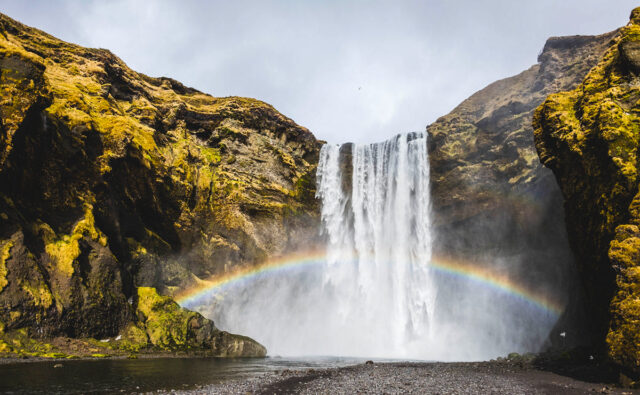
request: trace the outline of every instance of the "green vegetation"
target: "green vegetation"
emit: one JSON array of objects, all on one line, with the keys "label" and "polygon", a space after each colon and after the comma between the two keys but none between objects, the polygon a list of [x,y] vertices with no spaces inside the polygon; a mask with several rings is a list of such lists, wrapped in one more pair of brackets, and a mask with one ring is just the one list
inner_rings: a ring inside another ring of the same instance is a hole
[{"label": "green vegetation", "polygon": [[183,309],[174,301],[168,297],[160,296],[154,288],[148,287],[138,287],[138,312],[142,314],[144,323],[149,340],[154,346],[164,349],[169,349],[182,348],[188,346],[189,325],[191,320],[200,314]]},{"label": "green vegetation", "polygon": [[7,271],[6,262],[10,257],[10,250],[13,245],[13,241],[7,241],[0,245],[0,293],[3,289],[8,283],[7,276]]},{"label": "green vegetation", "polygon": [[552,95],[538,108],[534,117],[536,143],[542,161],[554,171],[567,200],[566,206],[574,244],[588,247],[576,253],[588,277],[604,283],[615,271],[615,284],[587,284],[587,291],[592,293],[593,300],[602,303],[607,295],[596,293],[610,285],[614,296],[609,306],[603,306],[599,317],[611,317],[606,338],[609,356],[616,362],[640,372],[640,228],[640,199],[638,173],[638,151],[640,147],[640,86],[636,83],[638,70],[634,66],[640,59],[630,59],[634,54],[624,53],[623,46],[632,43],[640,44],[640,8],[633,10],[630,24],[622,28],[599,63],[589,72],[581,86],[572,91]]},{"label": "green vegetation", "polygon": [[80,250],[78,241],[82,238],[86,236],[94,240],[98,240],[103,246],[106,246],[106,237],[99,232],[95,227],[92,210],[92,206],[87,204],[85,207],[85,217],[77,222],[70,235],[65,235],[60,239],[48,242],[45,247],[46,251],[56,263],[59,271],[69,277],[73,275],[74,270],[73,263],[80,253]]},{"label": "green vegetation", "polygon": [[[315,166],[301,158],[318,156],[319,144],[310,133],[259,100],[237,97],[215,98],[167,78],[152,78],[135,72],[107,50],[85,48],[62,41],[0,15],[0,179],[1,183],[12,186],[0,192],[0,219],[11,234],[0,241],[0,305],[12,307],[0,311],[3,337],[26,328],[25,338],[37,332],[57,339],[72,335],[84,339],[82,356],[195,349],[215,355],[234,355],[233,348],[222,350],[228,342],[246,356],[249,349],[258,354],[265,352],[258,346],[247,346],[253,341],[218,332],[210,320],[180,307],[165,295],[192,285],[199,275],[230,269],[235,264],[253,264],[272,254],[282,254],[285,244],[271,238],[272,229],[281,229],[289,206],[301,215],[316,216],[315,205],[301,198],[312,196],[312,185],[296,186],[297,194],[291,191],[300,175],[313,172]],[[31,355],[67,353],[64,346],[40,351],[35,345],[23,350]],[[176,262],[173,256],[189,247],[189,263]],[[20,355],[22,349],[3,340],[3,351]]]}]

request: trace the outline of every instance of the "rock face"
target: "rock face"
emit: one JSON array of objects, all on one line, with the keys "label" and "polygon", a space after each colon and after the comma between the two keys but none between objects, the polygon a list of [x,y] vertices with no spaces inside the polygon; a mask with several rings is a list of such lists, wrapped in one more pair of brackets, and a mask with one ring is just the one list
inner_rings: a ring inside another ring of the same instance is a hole
[{"label": "rock face", "polygon": [[640,201],[638,173],[638,152],[640,141],[640,7],[632,12],[630,24],[624,27],[610,44],[604,56],[576,89],[552,95],[537,109],[534,120],[536,145],[542,162],[553,171],[564,196],[569,236],[587,292],[592,312],[598,323],[598,339],[605,343],[609,356],[617,362],[640,373],[640,225]]},{"label": "rock face", "polygon": [[263,346],[247,337],[231,334],[217,329],[211,320],[206,319],[200,314],[182,308],[169,297],[159,295],[153,287],[138,287],[137,323],[130,323],[124,332],[122,348],[129,348],[133,351],[148,338],[151,344],[165,350],[203,349],[212,351],[214,355],[225,357],[239,357],[266,356],[266,350]]},{"label": "rock face", "polygon": [[[550,171],[540,164],[535,148],[531,123],[534,110],[549,94],[576,87],[601,57],[616,32],[602,35],[550,38],[538,58],[539,63],[518,75],[493,83],[466,100],[451,112],[428,127],[434,221],[437,229],[436,253],[450,255],[493,266],[498,270],[504,265],[510,265],[509,273],[517,273],[519,282],[533,285],[568,307],[550,340],[560,340],[557,333],[566,331],[569,342],[588,342],[590,335],[580,305],[580,288],[564,226],[561,193]],[[570,322],[581,323],[569,328]]]},{"label": "rock face", "polygon": [[[85,48],[66,43],[0,14],[0,333],[28,327],[31,336],[110,337],[136,325],[150,343],[161,346],[170,339],[155,340],[149,316],[140,306],[154,291],[143,287],[154,287],[166,295],[238,264],[251,264],[309,243],[316,230],[315,169],[320,144],[311,133],[259,100],[235,97],[214,98],[167,78],[153,78],[134,72],[107,50]],[[183,325],[180,341],[195,335],[198,344],[215,344],[221,355],[261,355],[265,349],[251,341],[216,331],[211,322],[162,301]]]}]

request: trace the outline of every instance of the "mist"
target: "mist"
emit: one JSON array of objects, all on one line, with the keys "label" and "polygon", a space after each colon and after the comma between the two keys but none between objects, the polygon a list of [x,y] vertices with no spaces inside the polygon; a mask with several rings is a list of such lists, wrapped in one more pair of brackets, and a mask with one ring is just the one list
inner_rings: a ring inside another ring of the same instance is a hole
[{"label": "mist", "polygon": [[425,132],[399,135],[383,143],[360,145],[324,145],[318,169],[317,195],[321,202],[322,231],[317,240],[325,243],[321,255],[284,259],[270,270],[230,282],[204,297],[187,303],[186,307],[196,309],[215,321],[221,329],[245,334],[265,344],[271,356],[325,356],[452,361],[475,361],[492,359],[514,352],[538,352],[545,346],[564,306],[566,297],[554,273],[526,269],[526,255],[533,251],[521,251],[524,256],[477,250],[472,261],[452,262],[433,254],[434,232],[430,213],[429,165]]}]

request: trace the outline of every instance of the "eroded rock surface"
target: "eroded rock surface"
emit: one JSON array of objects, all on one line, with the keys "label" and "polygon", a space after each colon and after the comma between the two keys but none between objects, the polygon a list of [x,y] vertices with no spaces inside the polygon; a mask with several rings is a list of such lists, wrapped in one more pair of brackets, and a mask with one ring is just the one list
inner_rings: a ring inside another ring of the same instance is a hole
[{"label": "eroded rock surface", "polygon": [[563,192],[570,240],[589,297],[590,307],[598,323],[598,339],[604,343],[610,358],[623,365],[640,373],[640,199],[638,175],[638,151],[640,139],[640,81],[637,66],[640,62],[640,8],[632,12],[630,23],[624,27],[610,44],[604,56],[576,89],[552,95],[538,108],[534,119],[536,144],[542,162],[552,170]]},{"label": "eroded rock surface", "polygon": [[[535,109],[549,94],[576,87],[602,56],[616,32],[595,36],[550,37],[538,58],[539,63],[518,75],[495,82],[470,97],[452,111],[428,127],[431,169],[433,210],[436,229],[435,253],[473,261],[500,271],[507,266],[518,282],[541,292],[565,306],[565,311],[550,339],[563,346],[590,342],[590,321],[582,309],[581,291],[565,229],[562,194],[550,171],[542,166],[538,158],[533,138],[532,117]],[[567,332],[566,338],[559,338],[560,332]]]},{"label": "eroded rock surface", "polygon": [[[141,325],[138,287],[154,287],[167,296],[209,276],[229,270],[232,265],[249,265],[291,249],[308,247],[316,232],[315,169],[320,144],[312,134],[262,101],[237,97],[215,98],[167,78],[152,78],[135,72],[107,50],[85,48],[62,41],[0,15],[0,332],[27,328],[31,336],[107,337],[116,335],[132,324]],[[209,330],[221,355],[250,355],[237,339],[212,329],[214,324],[199,320],[197,324]],[[254,353],[263,354],[259,346]]]}]

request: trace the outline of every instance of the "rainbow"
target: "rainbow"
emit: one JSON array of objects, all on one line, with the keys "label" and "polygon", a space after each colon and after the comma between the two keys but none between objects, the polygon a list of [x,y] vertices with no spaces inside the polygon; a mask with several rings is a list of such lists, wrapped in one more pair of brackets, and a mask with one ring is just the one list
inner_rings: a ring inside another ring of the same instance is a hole
[{"label": "rainbow", "polygon": [[[325,260],[324,251],[314,250],[306,252],[300,252],[276,258],[255,266],[244,266],[223,274],[215,275],[206,280],[198,280],[197,284],[175,295],[175,298],[180,305],[188,307],[197,305],[217,295],[227,288],[255,280],[263,275],[272,274],[282,275],[289,271],[303,267],[323,264]],[[542,293],[518,283],[504,274],[473,263],[447,257],[434,257],[429,266],[438,273],[471,281],[486,286],[535,306],[557,317],[563,312],[564,306]]]},{"label": "rainbow", "polygon": [[198,280],[196,285],[174,295],[175,300],[181,305],[188,306],[200,303],[205,299],[215,295],[225,288],[254,280],[262,275],[272,273],[281,273],[307,266],[318,265],[325,262],[325,251],[315,250],[303,252],[298,252],[269,260],[259,265],[245,266],[237,267],[236,269],[226,273],[215,275],[206,280]]},{"label": "rainbow", "polygon": [[489,269],[480,265],[450,258],[444,257],[434,257],[430,265],[437,271],[444,274],[465,279],[471,281],[484,285],[524,301],[552,314],[556,317],[560,316],[564,310],[565,306],[551,298],[542,292],[528,288],[503,273]]}]

